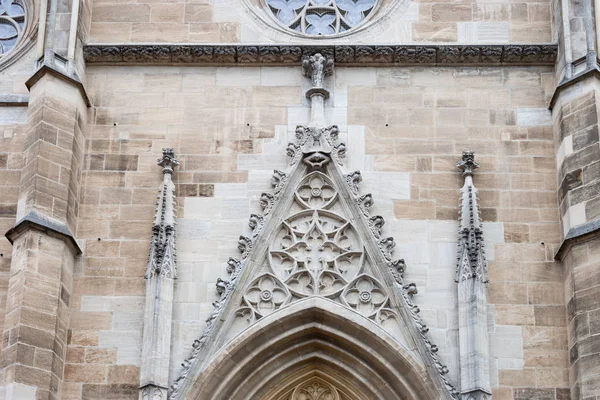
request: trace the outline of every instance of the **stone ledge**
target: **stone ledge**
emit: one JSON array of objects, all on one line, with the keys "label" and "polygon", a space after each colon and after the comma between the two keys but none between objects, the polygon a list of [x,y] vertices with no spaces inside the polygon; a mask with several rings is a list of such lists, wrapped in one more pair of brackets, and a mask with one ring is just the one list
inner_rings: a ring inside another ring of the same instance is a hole
[{"label": "stone ledge", "polygon": [[47,64],[43,64],[25,83],[26,87],[29,89],[42,78],[45,74],[50,74],[71,84],[77,87],[85,103],[88,107],[92,105],[83,84],[76,74],[70,74],[66,72],[61,71]]},{"label": "stone ledge", "polygon": [[556,253],[555,252],[554,259],[562,261],[566,255],[574,245],[580,244],[600,237],[600,219],[597,219],[571,229],[569,231]]},{"label": "stone ledge", "polygon": [[76,254],[81,254],[82,250],[69,229],[66,225],[50,218],[42,215],[37,212],[32,211],[20,220],[11,228],[6,232],[5,236],[9,241],[12,244],[17,237],[28,229],[35,229],[64,240],[73,246]]},{"label": "stone ledge", "polygon": [[24,107],[28,106],[29,100],[29,95],[13,94],[0,94],[0,106],[17,107]]},{"label": "stone ledge", "polygon": [[544,65],[553,66],[557,56],[558,48],[556,44],[472,45],[380,45],[374,46],[352,45],[285,45],[229,45],[131,44],[89,44],[84,47],[84,58],[88,64],[129,64],[162,65],[177,64],[200,65],[282,65],[299,64],[304,56],[312,55],[318,52],[333,58],[338,65],[351,66],[390,66],[397,65],[442,66],[465,65],[472,66],[507,65]]},{"label": "stone ledge", "polygon": [[600,79],[600,71],[597,66],[594,68],[588,69],[578,74],[567,80],[563,80],[556,88],[550,101],[549,108],[551,110],[553,109],[559,97],[561,92],[569,87],[574,85],[591,77],[595,77]]}]

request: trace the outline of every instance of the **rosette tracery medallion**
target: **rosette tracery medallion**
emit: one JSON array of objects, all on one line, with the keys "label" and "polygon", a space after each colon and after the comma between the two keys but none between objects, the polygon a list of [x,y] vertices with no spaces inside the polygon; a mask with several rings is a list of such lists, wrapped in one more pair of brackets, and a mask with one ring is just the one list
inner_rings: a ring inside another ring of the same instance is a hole
[{"label": "rosette tracery medallion", "polygon": [[293,192],[293,201],[287,216],[282,219],[269,243],[267,253],[259,274],[246,289],[237,315],[249,323],[276,311],[290,303],[311,296],[322,296],[337,302],[376,322],[381,320],[381,312],[389,306],[389,297],[384,287],[372,274],[370,262],[358,231],[348,218],[340,200],[340,193],[327,170],[309,172],[300,180]]},{"label": "rosette tracery medallion", "polygon": [[311,36],[330,36],[345,32],[363,24],[373,13],[378,4],[378,0],[266,0],[267,5],[279,23],[296,32]]},{"label": "rosette tracery medallion", "polygon": [[18,0],[2,0],[0,3],[0,60],[15,47],[21,36],[25,26],[26,21],[25,4]]}]

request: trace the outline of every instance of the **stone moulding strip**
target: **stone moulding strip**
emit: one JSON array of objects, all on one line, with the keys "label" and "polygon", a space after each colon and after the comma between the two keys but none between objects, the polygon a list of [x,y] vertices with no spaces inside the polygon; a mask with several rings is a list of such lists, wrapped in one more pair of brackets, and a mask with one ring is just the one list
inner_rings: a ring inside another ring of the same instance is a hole
[{"label": "stone moulding strip", "polygon": [[578,245],[597,238],[600,237],[600,219],[591,221],[571,229],[568,233],[555,254],[554,259],[562,261],[574,245]]},{"label": "stone moulding strip", "polygon": [[0,106],[7,107],[24,107],[28,106],[29,99],[29,95],[15,94],[0,94]]},{"label": "stone moulding strip", "polygon": [[80,247],[70,230],[65,224],[42,215],[37,212],[32,211],[20,220],[11,228],[6,232],[5,236],[9,241],[12,244],[16,238],[24,232],[30,229],[35,229],[44,232],[49,235],[57,237],[63,240],[72,246],[76,255],[81,254],[82,252]]},{"label": "stone moulding strip", "polygon": [[558,84],[552,97],[548,108],[552,111],[558,100],[561,93],[566,89],[589,78],[593,77],[600,80],[600,69],[596,68],[586,70],[578,74],[567,80],[565,80]]},{"label": "stone moulding strip", "polygon": [[461,65],[476,66],[498,65],[505,66],[532,65],[554,65],[559,47],[555,44],[470,45],[375,45],[371,46],[355,45],[216,45],[203,44],[193,45],[169,44],[89,44],[84,47],[84,58],[88,64],[138,64],[154,65],[177,64],[200,65],[282,65],[299,64],[303,57],[320,53],[328,57],[332,57],[337,65],[350,66],[390,66],[397,65],[408,66],[412,65],[445,66]]}]

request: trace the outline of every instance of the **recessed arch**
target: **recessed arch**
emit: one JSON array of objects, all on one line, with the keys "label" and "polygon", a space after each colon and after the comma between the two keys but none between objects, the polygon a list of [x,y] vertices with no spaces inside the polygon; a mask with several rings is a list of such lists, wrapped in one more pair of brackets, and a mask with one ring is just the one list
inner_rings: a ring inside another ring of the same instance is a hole
[{"label": "recessed arch", "polygon": [[224,346],[212,356],[211,360],[196,378],[186,398],[197,400],[253,400],[267,398],[277,385],[307,371],[327,371],[328,376],[341,377],[350,383],[351,390],[371,400],[412,399],[426,400],[439,398],[439,391],[414,350],[403,346],[377,325],[365,317],[334,302],[321,297],[311,297],[293,304],[265,317],[247,329]]},{"label": "recessed arch", "polygon": [[369,397],[369,395],[361,391],[346,377],[322,365],[312,365],[289,376],[285,379],[276,383],[268,392],[261,396],[261,400],[281,400],[296,399],[302,394],[306,394],[308,389],[317,387],[323,389],[316,397],[313,391],[313,396],[307,397],[326,398],[327,393],[331,399],[338,400],[361,400]]}]

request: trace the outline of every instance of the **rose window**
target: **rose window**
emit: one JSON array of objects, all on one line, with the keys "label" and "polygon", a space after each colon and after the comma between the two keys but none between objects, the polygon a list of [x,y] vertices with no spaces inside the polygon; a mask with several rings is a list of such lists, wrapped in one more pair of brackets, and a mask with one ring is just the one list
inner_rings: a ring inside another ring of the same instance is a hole
[{"label": "rose window", "polygon": [[378,0],[267,0],[267,4],[278,21],[285,26],[295,31],[313,36],[328,36],[344,32],[362,24],[374,10]]},{"label": "rose window", "polygon": [[23,4],[18,0],[2,0],[0,3],[0,59],[14,48],[20,38],[25,26],[25,10]]}]

